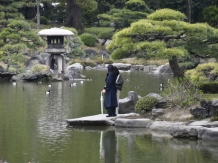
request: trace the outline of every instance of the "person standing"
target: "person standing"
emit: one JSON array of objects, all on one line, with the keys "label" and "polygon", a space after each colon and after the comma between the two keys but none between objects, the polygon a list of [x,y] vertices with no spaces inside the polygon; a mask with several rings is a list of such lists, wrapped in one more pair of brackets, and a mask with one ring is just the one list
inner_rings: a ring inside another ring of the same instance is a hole
[{"label": "person standing", "polygon": [[105,80],[106,84],[106,85],[103,90],[103,93],[105,93],[105,96],[104,105],[107,110],[108,115],[106,116],[109,117],[116,116],[115,112],[115,108],[118,106],[117,102],[116,93],[117,91],[115,83],[116,83],[116,75],[114,73],[114,69],[113,65],[109,64],[107,68],[108,68],[108,72]]},{"label": "person standing", "polygon": [[116,81],[117,95],[116,93],[117,101],[118,105],[115,110],[115,113],[118,114],[119,110],[119,102],[120,92],[122,89],[123,84],[124,82],[122,77],[117,67],[115,65],[114,67],[114,72],[116,76]]}]

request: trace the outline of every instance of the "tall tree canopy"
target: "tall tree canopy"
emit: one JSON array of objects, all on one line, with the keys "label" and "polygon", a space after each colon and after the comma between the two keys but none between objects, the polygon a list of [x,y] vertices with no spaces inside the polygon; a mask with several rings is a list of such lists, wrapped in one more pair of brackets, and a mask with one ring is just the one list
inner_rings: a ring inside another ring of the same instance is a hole
[{"label": "tall tree canopy", "polygon": [[177,58],[191,57],[202,58],[213,57],[217,57],[218,44],[218,30],[212,27],[207,24],[200,23],[192,24],[185,22],[186,16],[182,13],[174,10],[168,9],[160,9],[153,13],[148,16],[147,19],[142,20],[132,23],[130,27],[122,30],[118,32],[114,35],[111,43],[106,47],[112,54],[112,59],[118,59],[126,57],[135,56],[146,58],[152,57],[155,58],[164,58],[169,59],[169,63],[175,76],[178,77],[183,77],[184,74],[179,67],[177,62]]},{"label": "tall tree canopy", "polygon": [[143,0],[130,0],[125,3],[125,7],[122,9],[114,8],[105,14],[101,14],[97,16],[99,17],[101,26],[109,26],[110,23],[113,23],[115,27],[115,29],[119,29],[124,28],[130,26],[131,23],[137,21],[137,20],[146,18],[148,14],[149,14],[153,11],[152,10],[148,8],[148,7]]},{"label": "tall tree canopy", "polygon": [[19,0],[0,0],[0,53],[0,59],[4,60],[8,65],[7,68],[7,72],[11,63],[24,63],[24,58],[25,58],[21,53],[27,49],[36,49],[37,46],[41,46],[42,44],[38,35],[32,31],[30,29],[30,25],[26,22],[25,22],[23,17],[18,11],[22,6],[22,2],[21,4]]}]

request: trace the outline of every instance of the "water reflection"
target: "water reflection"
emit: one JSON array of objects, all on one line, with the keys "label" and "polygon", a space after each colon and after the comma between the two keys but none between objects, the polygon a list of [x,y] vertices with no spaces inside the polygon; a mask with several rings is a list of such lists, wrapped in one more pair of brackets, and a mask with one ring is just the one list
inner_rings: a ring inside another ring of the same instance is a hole
[{"label": "water reflection", "polygon": [[104,157],[105,163],[113,163],[113,162],[115,163],[116,146],[116,142],[115,131],[107,131],[104,135]]}]

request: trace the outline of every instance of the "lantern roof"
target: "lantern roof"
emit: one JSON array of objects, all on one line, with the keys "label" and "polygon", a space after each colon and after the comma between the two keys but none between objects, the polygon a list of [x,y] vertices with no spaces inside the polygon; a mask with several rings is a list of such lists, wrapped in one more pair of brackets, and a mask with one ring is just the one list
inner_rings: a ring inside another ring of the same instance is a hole
[{"label": "lantern roof", "polygon": [[38,35],[43,36],[72,36],[75,34],[69,30],[64,29],[60,28],[51,28],[49,29],[44,29],[38,32]]}]

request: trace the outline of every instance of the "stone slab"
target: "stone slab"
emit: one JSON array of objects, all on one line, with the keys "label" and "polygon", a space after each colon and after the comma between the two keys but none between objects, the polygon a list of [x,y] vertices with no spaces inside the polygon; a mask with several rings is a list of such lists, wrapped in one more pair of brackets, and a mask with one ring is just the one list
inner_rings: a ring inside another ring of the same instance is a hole
[{"label": "stone slab", "polygon": [[78,118],[71,119],[67,119],[66,121],[69,127],[70,126],[76,125],[93,126],[114,126],[114,121],[119,118],[132,117],[132,116],[136,117],[134,116],[139,116],[138,114],[134,113],[129,113],[127,114],[119,114],[115,117],[106,117],[107,114],[101,114],[89,116]]},{"label": "stone slab", "polygon": [[133,119],[121,118],[123,119],[119,118],[121,119],[116,119],[115,122],[115,126],[118,127],[128,127],[132,128],[130,127],[139,128],[146,128],[146,126],[152,122],[152,120],[143,118],[144,119],[140,118],[142,119]]}]

